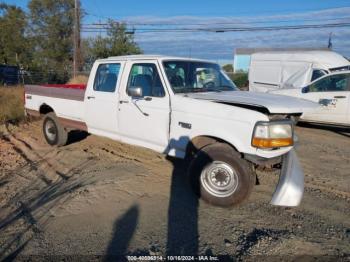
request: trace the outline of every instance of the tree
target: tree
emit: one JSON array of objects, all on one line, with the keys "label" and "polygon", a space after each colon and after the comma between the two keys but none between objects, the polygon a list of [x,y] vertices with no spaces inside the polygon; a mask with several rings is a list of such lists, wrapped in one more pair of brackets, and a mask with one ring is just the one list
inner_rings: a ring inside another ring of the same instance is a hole
[{"label": "tree", "polygon": [[27,20],[26,15],[22,9],[18,7],[2,3],[0,6],[0,63],[8,64],[13,65],[22,65],[27,63],[29,59],[29,51],[30,47],[29,42],[26,38],[25,33],[27,25]]},{"label": "tree", "polygon": [[108,39],[109,39],[110,55],[116,56],[125,55],[138,54],[142,53],[141,49],[139,47],[134,41],[134,35],[129,33],[127,33],[126,26],[124,23],[116,23],[110,20],[109,22],[110,26],[109,30],[107,31]]},{"label": "tree", "polygon": [[134,38],[133,34],[128,33],[125,23],[117,23],[109,19],[108,24],[109,24],[106,37],[96,36],[98,37],[87,39],[83,45],[89,51],[85,50],[85,61],[91,62],[99,58],[105,58],[111,56],[115,56],[136,54],[140,54],[143,52],[138,45],[134,42]]},{"label": "tree", "polygon": [[233,65],[231,64],[227,64],[222,67],[225,72],[233,72],[234,70],[233,69]]},{"label": "tree", "polygon": [[35,56],[34,61],[38,68],[40,68],[41,72],[46,74],[46,81],[59,82],[65,82],[68,78],[72,68],[73,50],[73,37],[72,39],[74,20],[74,0],[31,0],[29,4],[31,27],[31,33],[33,34],[35,46]]}]

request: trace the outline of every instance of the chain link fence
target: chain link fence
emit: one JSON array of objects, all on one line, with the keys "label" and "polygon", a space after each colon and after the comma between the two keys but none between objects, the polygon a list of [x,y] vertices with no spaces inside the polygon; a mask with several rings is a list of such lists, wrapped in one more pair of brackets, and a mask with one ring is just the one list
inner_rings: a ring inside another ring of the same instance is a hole
[{"label": "chain link fence", "polygon": [[[44,71],[40,70],[34,70],[30,71],[24,70],[12,70],[0,70],[0,86],[10,86],[30,84],[64,84],[73,80],[73,75],[71,72],[55,70],[50,70]],[[82,79],[84,81],[88,78],[90,71],[80,71],[75,75],[80,77],[76,80]]]}]

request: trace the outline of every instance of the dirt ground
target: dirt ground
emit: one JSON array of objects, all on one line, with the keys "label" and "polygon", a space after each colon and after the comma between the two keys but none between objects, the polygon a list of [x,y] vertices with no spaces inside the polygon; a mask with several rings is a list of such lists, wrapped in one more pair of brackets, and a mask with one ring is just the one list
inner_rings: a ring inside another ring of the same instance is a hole
[{"label": "dirt ground", "polygon": [[259,172],[260,185],[256,186],[250,199],[242,206],[232,209],[214,207],[197,200],[186,182],[184,161],[169,159],[152,151],[119,143],[105,138],[74,133],[70,145],[59,148],[48,146],[43,139],[40,121],[17,126],[2,127],[0,142],[0,259],[11,258],[37,260],[51,259],[58,260],[99,260],[104,258],[121,259],[120,255],[196,255],[219,256],[223,259],[286,259],[295,260],[301,256],[307,260],[348,260],[350,252],[350,130],[303,125],[295,128],[299,139],[298,153],[305,173],[306,187],[302,204],[296,208],[275,207],[268,204],[278,179],[278,172]]}]

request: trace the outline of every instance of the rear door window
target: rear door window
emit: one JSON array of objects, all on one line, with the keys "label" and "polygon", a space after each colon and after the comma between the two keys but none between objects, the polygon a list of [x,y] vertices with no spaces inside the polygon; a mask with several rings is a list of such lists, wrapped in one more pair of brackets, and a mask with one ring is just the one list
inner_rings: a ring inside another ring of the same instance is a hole
[{"label": "rear door window", "polygon": [[97,70],[95,77],[93,89],[96,91],[105,92],[115,92],[121,65],[116,63],[111,63],[107,64],[100,64]]}]

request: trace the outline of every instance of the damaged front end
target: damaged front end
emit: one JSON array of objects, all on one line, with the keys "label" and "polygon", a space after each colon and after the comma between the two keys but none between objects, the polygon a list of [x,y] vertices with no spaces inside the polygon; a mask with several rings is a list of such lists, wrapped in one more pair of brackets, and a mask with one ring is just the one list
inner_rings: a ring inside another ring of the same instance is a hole
[{"label": "damaged front end", "polygon": [[282,167],[280,176],[279,181],[273,194],[272,199],[270,203],[273,205],[282,206],[298,206],[302,200],[304,189],[304,174],[301,168],[299,160],[296,153],[294,149],[291,149],[287,154],[282,157]]},{"label": "damaged front end", "polygon": [[273,194],[270,204],[278,206],[286,206],[290,207],[299,205],[302,199],[304,190],[304,174],[301,168],[299,160],[296,153],[294,149],[292,149],[286,154],[282,156],[269,159],[264,158],[251,155],[245,154],[244,158],[252,163],[259,169],[263,171],[270,170],[280,170],[280,174],[279,181]]},{"label": "damaged front end", "polygon": [[[258,122],[256,123],[252,138],[252,145],[266,153],[283,148],[287,148],[288,151],[278,157],[268,158],[261,157],[259,162],[257,156],[249,156],[256,159],[250,159],[246,154],[246,159],[256,164],[261,167],[269,165],[273,166],[280,165],[281,169],[280,178],[277,186],[272,198],[271,203],[272,205],[285,206],[298,206],[300,203],[303,195],[304,187],[304,175],[295,151],[293,147],[295,142],[297,141],[297,137],[294,134],[294,124],[292,120],[272,120],[268,122]],[[266,161],[261,161],[262,159]]]}]

